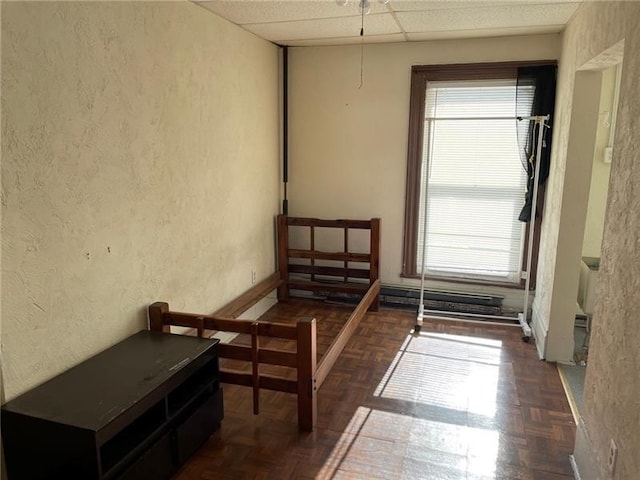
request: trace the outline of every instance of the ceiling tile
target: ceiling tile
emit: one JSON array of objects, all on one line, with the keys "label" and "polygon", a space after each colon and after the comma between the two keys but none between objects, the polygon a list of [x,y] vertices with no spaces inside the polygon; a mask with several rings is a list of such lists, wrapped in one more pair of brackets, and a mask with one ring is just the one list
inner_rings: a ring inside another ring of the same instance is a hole
[{"label": "ceiling tile", "polygon": [[474,30],[509,27],[523,27],[553,25],[564,25],[575,11],[578,5],[574,3],[562,3],[551,5],[512,5],[485,7],[481,8],[445,9],[417,12],[396,12],[396,17],[406,32],[434,32],[452,30]]},{"label": "ceiling tile", "polygon": [[[355,37],[344,37],[326,38],[302,40],[293,40],[285,42],[289,46],[317,46],[338,45],[359,44],[361,40],[359,36]],[[391,43],[404,42],[406,39],[404,34],[393,34],[389,35],[377,35],[365,36],[364,43],[366,44],[381,43]]]},{"label": "ceiling tile", "polygon": [[448,39],[478,38],[510,36],[531,35],[558,33],[563,29],[564,25],[552,25],[548,26],[491,28],[478,30],[447,30],[427,32],[408,33],[406,34],[409,41],[422,41]]},{"label": "ceiling tile", "polygon": [[471,8],[476,7],[498,6],[507,4],[507,2],[474,0],[460,1],[453,0],[449,1],[411,0],[396,0],[390,3],[390,5],[393,10],[397,12],[406,11],[425,11],[443,9]]},{"label": "ceiling tile", "polygon": [[[350,0],[346,6],[340,6],[333,0],[299,0],[287,1],[265,0],[224,0],[220,1],[203,1],[197,3],[207,9],[239,25],[250,24],[284,22],[302,20],[355,16],[359,15],[358,0]],[[371,14],[388,12],[387,7],[378,1],[374,0],[371,2]]]},{"label": "ceiling tile", "polygon": [[[327,19],[309,20],[286,22],[250,24],[243,25],[244,28],[263,38],[276,42],[283,43],[292,40],[314,39],[342,37],[359,37],[362,18],[358,16]],[[365,16],[364,27],[365,36],[402,33],[391,14],[372,14]]]},{"label": "ceiling tile", "polygon": [[581,0],[504,0],[500,1],[478,0],[442,0],[438,1],[432,0],[392,0],[389,4],[393,11],[399,12],[404,11],[425,11],[441,9],[480,8],[495,6],[507,6],[511,5],[524,6],[528,4],[546,4],[569,3],[580,3]]}]

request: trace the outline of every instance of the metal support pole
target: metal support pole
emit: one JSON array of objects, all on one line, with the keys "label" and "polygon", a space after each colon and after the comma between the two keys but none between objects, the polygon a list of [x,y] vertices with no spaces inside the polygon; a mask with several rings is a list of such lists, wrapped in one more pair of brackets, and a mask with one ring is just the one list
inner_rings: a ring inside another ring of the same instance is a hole
[{"label": "metal support pole", "polygon": [[[427,191],[426,193],[427,184],[424,182],[424,203],[423,201],[424,209],[423,234],[421,275],[419,308],[418,309],[416,325],[414,327],[414,333],[419,333],[422,328],[425,310],[424,307],[424,292],[425,270],[426,241],[427,231]],[[429,135],[429,149],[431,149],[431,122],[429,122],[427,135]],[[431,155],[429,155],[429,160],[430,162]]]},{"label": "metal support pole", "polygon": [[523,330],[522,340],[526,342],[530,339],[532,332],[529,322],[528,315],[531,273],[531,267],[533,252],[533,247],[538,190],[539,184],[538,180],[539,176],[542,150],[542,146],[544,131],[549,115],[533,117],[538,128],[538,135],[536,149],[536,160],[534,173],[532,205],[530,223],[528,245],[525,286],[523,312],[519,317],[519,322]]}]

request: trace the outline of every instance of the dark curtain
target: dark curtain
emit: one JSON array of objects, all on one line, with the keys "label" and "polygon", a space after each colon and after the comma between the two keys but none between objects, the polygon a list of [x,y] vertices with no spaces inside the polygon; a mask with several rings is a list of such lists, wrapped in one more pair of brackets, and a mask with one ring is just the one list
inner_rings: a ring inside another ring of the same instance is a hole
[{"label": "dark curtain", "polygon": [[[516,94],[516,116],[550,115],[547,125],[551,128],[544,128],[540,168],[538,181],[539,185],[545,184],[550,170],[550,162],[552,131],[553,124],[556,86],[556,77],[557,67],[553,65],[533,67],[524,67],[518,68],[518,74]],[[538,129],[534,121],[518,121],[518,137],[522,163],[528,175],[527,188],[524,205],[518,219],[523,222],[529,222],[532,217],[531,213],[533,196],[535,167],[538,133]],[[535,87],[532,109],[529,111],[522,101],[531,86]]]}]

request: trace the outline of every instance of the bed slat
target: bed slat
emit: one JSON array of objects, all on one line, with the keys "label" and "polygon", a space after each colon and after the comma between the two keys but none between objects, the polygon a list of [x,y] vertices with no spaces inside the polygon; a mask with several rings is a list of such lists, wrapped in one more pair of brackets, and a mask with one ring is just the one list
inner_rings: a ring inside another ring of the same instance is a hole
[{"label": "bed slat", "polygon": [[370,254],[337,252],[328,252],[297,249],[288,249],[288,258],[300,258],[320,260],[351,261],[352,262],[369,263],[370,258]]},{"label": "bed slat", "polygon": [[259,362],[263,364],[267,364],[274,365],[296,368],[297,364],[297,356],[295,353],[273,350],[261,349],[259,352]]},{"label": "bed slat", "polygon": [[340,277],[344,277],[345,275],[349,278],[370,279],[370,269],[348,268],[321,266],[316,266],[296,264],[288,264],[288,270],[292,273],[311,274]]},{"label": "bed slat", "polygon": [[[267,364],[295,368],[297,365],[296,354],[291,352],[260,348],[258,354],[258,363]],[[219,356],[222,358],[251,362],[252,358],[250,346],[225,344],[219,343]]]},{"label": "bed slat", "polygon": [[288,393],[297,393],[297,382],[283,378],[272,376],[264,375],[260,377],[260,388]]},{"label": "bed slat", "polygon": [[[274,376],[263,375],[259,377],[259,388],[288,393],[297,393],[297,383],[296,381]],[[252,374],[244,372],[224,369],[220,369],[221,382],[231,384],[250,387],[252,386]]]},{"label": "bed slat", "polygon": [[251,334],[251,326],[252,322],[248,321],[241,321],[229,319],[221,319],[208,316],[203,316],[195,314],[180,312],[170,312],[170,320],[165,318],[165,323],[170,325],[194,328],[198,328],[201,320],[206,330],[223,331],[244,334]]},{"label": "bed slat", "polygon": [[258,334],[262,336],[280,338],[284,339],[295,340],[297,337],[297,330],[296,326],[279,323],[268,322],[259,322],[258,330]]},{"label": "bed slat", "polygon": [[345,219],[329,220],[312,218],[294,217],[290,217],[286,217],[286,224],[290,226],[298,226],[336,228],[366,229],[366,230],[370,229],[371,224],[371,220],[349,220]]},{"label": "bed slat", "polygon": [[304,281],[295,281],[291,280],[287,283],[290,289],[309,291],[319,291],[342,292],[357,294],[365,294],[369,288],[369,284],[343,283],[328,283]]},{"label": "bed slat", "polygon": [[251,349],[246,346],[226,344],[220,343],[218,346],[219,351],[219,355],[221,358],[225,358],[233,360],[251,361]]},{"label": "bed slat", "polygon": [[239,385],[244,386],[252,386],[252,375],[248,373],[241,372],[224,369],[220,369],[220,381],[224,383]]}]

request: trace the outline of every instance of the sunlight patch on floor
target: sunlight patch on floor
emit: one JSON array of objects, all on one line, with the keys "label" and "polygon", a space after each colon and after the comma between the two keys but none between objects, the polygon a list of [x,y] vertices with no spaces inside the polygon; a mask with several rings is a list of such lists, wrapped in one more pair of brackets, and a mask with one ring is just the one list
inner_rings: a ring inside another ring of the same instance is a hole
[{"label": "sunlight patch on floor", "polygon": [[464,479],[470,474],[490,478],[495,475],[500,437],[499,432],[419,418],[359,406],[347,427],[340,437],[322,468],[316,475],[315,479],[356,478],[439,478]]},{"label": "sunlight patch on floor", "polygon": [[[374,398],[409,402],[417,408],[409,416],[361,406],[357,408],[316,478],[321,479],[343,478],[410,478],[465,479],[470,475],[488,478],[495,478],[500,441],[500,432],[493,430],[469,426],[469,413],[494,419],[497,408],[497,398],[501,367],[508,368],[508,364],[501,364],[502,341],[492,339],[425,332],[407,337],[374,391]],[[425,476],[419,472],[430,472]]]},{"label": "sunlight patch on floor", "polygon": [[500,372],[501,341],[481,338],[432,333],[424,333],[417,336],[408,336],[374,392],[374,396],[414,402],[494,417],[496,410],[497,395]]}]

